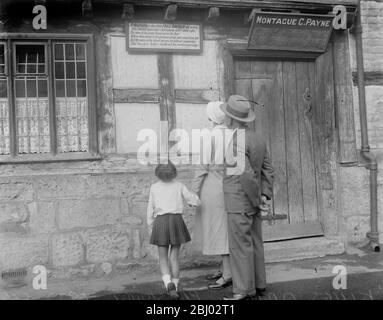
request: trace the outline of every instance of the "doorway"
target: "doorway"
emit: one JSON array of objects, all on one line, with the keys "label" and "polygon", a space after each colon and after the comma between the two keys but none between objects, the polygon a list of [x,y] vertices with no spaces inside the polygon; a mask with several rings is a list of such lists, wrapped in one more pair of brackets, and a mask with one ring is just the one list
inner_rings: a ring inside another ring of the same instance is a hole
[{"label": "doorway", "polygon": [[270,153],[275,172],[274,193],[271,212],[268,220],[264,220],[263,233],[264,241],[272,241],[324,235],[320,220],[320,209],[318,197],[317,165],[315,156],[312,118],[315,101],[314,95],[315,87],[315,62],[309,61],[255,60],[247,57],[234,59],[234,92],[259,103],[259,105],[254,105],[256,120],[251,125],[252,129],[260,133],[264,138]]}]

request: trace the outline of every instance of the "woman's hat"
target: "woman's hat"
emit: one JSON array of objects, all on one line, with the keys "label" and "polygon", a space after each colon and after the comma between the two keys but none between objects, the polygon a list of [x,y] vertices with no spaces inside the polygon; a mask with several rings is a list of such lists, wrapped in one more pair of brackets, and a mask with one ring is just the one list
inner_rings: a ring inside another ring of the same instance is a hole
[{"label": "woman's hat", "polygon": [[239,95],[231,95],[226,103],[225,103],[220,107],[223,112],[228,116],[239,121],[244,122],[250,122],[254,121],[255,117],[255,114],[250,105],[250,101],[244,97]]},{"label": "woman's hat", "polygon": [[207,117],[212,121],[217,124],[221,124],[224,122],[225,114],[221,109],[221,105],[225,104],[224,103],[220,101],[212,101],[214,102],[210,102],[207,104],[206,111]]}]

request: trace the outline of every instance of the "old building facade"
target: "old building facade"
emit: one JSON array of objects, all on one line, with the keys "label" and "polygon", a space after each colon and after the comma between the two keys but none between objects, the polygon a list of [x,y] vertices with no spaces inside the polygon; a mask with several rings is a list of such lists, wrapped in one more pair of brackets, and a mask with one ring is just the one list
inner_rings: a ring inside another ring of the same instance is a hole
[{"label": "old building facade", "polygon": [[[137,141],[138,130],[148,128],[160,132],[159,121],[167,121],[170,128],[181,128],[190,133],[192,129],[208,127],[204,111],[207,101],[226,98],[234,92],[265,105],[255,109],[257,118],[253,127],[264,135],[268,143],[276,173],[273,208],[263,225],[268,261],[308,257],[343,252],[348,245],[367,243],[367,234],[370,230],[370,171],[361,153],[361,133],[358,92],[355,18],[359,3],[353,0],[253,1],[121,1],[117,0],[69,1],[2,1],[0,45],[0,268],[2,272],[43,264],[58,274],[60,270],[74,270],[72,276],[79,270],[90,270],[87,274],[101,275],[100,266],[107,262],[115,272],[145,267],[149,269],[156,264],[156,250],[148,244],[148,231],[145,218],[149,186],[155,179],[152,165],[142,165],[137,159],[137,151],[142,142]],[[262,11],[276,14],[327,15],[339,4],[347,9],[348,29],[333,30],[324,51],[307,50],[305,40],[295,50],[247,49],[253,15]],[[382,240],[383,220],[383,88],[383,3],[379,1],[362,1],[360,5],[363,44],[368,133],[371,152],[378,157],[378,229]],[[127,36],[130,21],[146,22],[195,24],[201,27],[201,52],[128,51]],[[192,243],[183,249],[182,257],[185,267],[213,262],[194,250]],[[37,3],[47,7],[47,29],[34,30],[32,9]],[[195,168],[186,164],[179,164],[179,178],[188,184]],[[193,211],[189,209],[185,216],[193,237]]]}]

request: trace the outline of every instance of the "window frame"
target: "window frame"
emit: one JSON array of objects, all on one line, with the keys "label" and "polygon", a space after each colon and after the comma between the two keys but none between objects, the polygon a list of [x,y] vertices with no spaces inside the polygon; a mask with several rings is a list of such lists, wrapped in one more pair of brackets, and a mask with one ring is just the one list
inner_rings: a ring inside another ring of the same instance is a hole
[{"label": "window frame", "polygon": [[[97,110],[96,87],[95,65],[94,34],[68,34],[46,33],[42,34],[14,33],[2,33],[0,36],[0,44],[4,44],[5,48],[5,77],[7,78],[8,90],[9,117],[10,137],[10,155],[0,155],[0,164],[15,163],[50,162],[65,161],[96,160],[101,158],[98,152],[97,129]],[[49,112],[50,144],[50,153],[24,154],[17,154],[16,128],[15,100],[16,94],[13,78],[17,76],[16,63],[11,66],[8,64],[15,62],[16,48],[16,44],[43,44],[45,49],[46,73],[48,84]],[[88,131],[89,139],[87,152],[75,152],[57,153],[57,137],[55,100],[54,67],[54,61],[53,56],[54,52],[53,43],[57,41],[80,42],[85,43],[86,49],[86,70],[88,109]]]}]

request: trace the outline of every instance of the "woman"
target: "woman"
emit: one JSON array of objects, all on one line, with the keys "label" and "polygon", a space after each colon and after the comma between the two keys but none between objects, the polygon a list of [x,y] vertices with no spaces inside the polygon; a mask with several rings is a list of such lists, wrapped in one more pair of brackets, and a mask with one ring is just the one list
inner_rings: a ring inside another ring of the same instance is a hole
[{"label": "woman", "polygon": [[[193,189],[200,197],[202,203],[200,209],[196,214],[195,237],[196,242],[201,241],[198,246],[202,248],[203,255],[222,255],[222,271],[207,278],[217,282],[209,285],[209,289],[220,289],[228,286],[232,284],[230,268],[228,239],[227,216],[225,209],[222,179],[223,181],[223,164],[225,145],[224,140],[226,126],[223,124],[225,115],[219,106],[224,102],[217,101],[208,103],[206,111],[208,118],[213,124],[211,149],[208,145],[203,144],[203,153],[201,157],[204,161],[203,169],[198,171],[195,176],[193,183]],[[216,136],[220,136],[224,139],[212,139]]]}]

